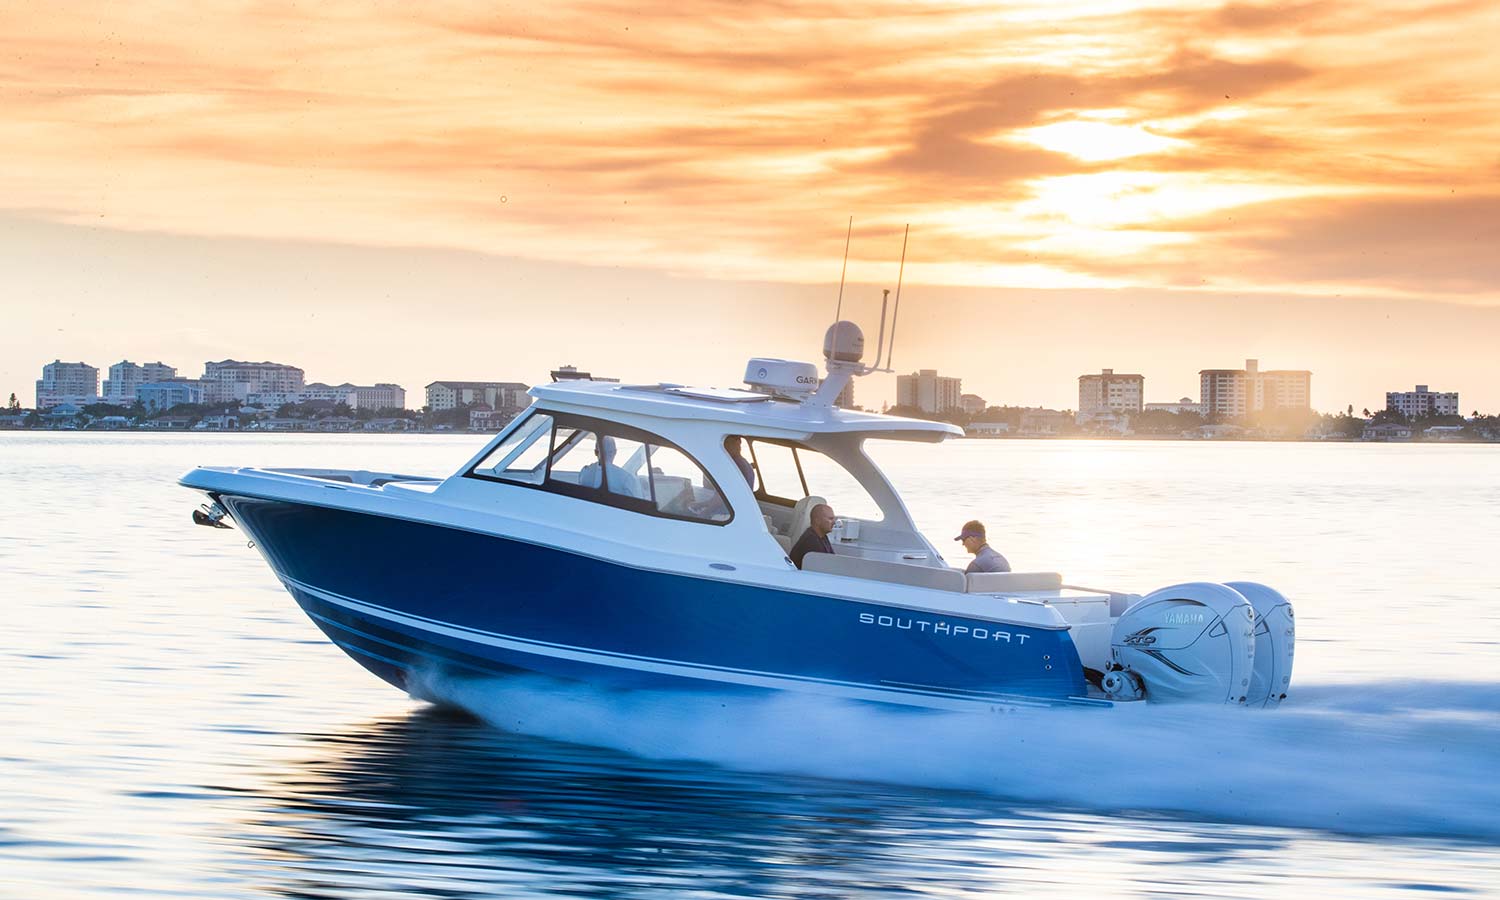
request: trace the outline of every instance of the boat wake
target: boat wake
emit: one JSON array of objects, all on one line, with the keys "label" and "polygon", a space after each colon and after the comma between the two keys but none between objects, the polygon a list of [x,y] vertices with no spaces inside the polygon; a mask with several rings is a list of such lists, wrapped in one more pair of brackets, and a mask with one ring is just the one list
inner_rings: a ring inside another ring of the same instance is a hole
[{"label": "boat wake", "polygon": [[653,759],[705,762],[736,770],[850,779],[932,788],[974,790],[1018,801],[1060,804],[1097,812],[1148,810],[1239,822],[1379,835],[1431,835],[1500,840],[1500,684],[1425,682],[1302,686],[1279,710],[1268,712],[1219,707],[1123,705],[1112,710],[1034,709],[984,715],[891,709],[803,695],[760,696],[657,692],[605,692],[579,686],[525,681],[459,681],[428,678],[416,694],[464,707],[500,729],[613,749]]}]

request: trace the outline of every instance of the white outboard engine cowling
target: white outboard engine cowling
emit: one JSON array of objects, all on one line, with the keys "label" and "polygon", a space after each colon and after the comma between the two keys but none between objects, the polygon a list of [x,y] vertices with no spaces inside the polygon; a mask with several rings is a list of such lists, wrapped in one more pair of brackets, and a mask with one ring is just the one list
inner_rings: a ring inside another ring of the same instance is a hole
[{"label": "white outboard engine cowling", "polygon": [[1255,609],[1254,638],[1255,646],[1254,669],[1246,705],[1274,708],[1287,696],[1294,658],[1295,628],[1294,612],[1291,603],[1279,592],[1265,585],[1249,582],[1229,582],[1225,584],[1247,598]]},{"label": "white outboard engine cowling", "polygon": [[1142,694],[1150,701],[1188,701],[1243,704],[1248,696],[1255,665],[1255,643],[1252,632],[1256,612],[1245,596],[1223,584],[1200,582],[1172,586],[1150,593],[1127,609],[1117,622],[1111,636],[1112,670],[1105,675],[1104,689],[1111,698],[1121,700],[1139,699]]}]

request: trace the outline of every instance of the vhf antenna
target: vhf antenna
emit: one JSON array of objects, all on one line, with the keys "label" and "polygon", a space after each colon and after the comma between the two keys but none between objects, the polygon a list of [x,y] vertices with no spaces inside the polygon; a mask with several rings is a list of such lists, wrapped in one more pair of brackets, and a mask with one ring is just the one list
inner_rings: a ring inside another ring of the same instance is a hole
[{"label": "vhf antenna", "polygon": [[842,297],[845,281],[845,277],[850,246],[850,240],[852,236],[852,216],[851,214],[846,235],[846,245],[841,274],[835,320],[835,324],[840,321]]},{"label": "vhf antenna", "polygon": [[[871,371],[891,371],[894,343],[899,312],[900,291],[904,273],[904,263],[909,235],[909,223],[904,236],[900,267],[898,271],[898,285],[896,291],[896,303],[890,317],[891,328],[889,345],[885,340],[886,314],[891,292],[888,288],[883,291],[879,336],[877,340],[877,359]],[[882,370],[882,361],[886,367]]]},{"label": "vhf antenna", "polygon": [[902,282],[904,274],[904,264],[910,227],[907,223],[905,230],[900,266],[898,270],[898,285],[896,291],[895,307],[892,314],[890,342],[888,353],[885,361],[887,368],[893,368],[893,351],[896,333],[896,328],[899,315],[899,308]]}]

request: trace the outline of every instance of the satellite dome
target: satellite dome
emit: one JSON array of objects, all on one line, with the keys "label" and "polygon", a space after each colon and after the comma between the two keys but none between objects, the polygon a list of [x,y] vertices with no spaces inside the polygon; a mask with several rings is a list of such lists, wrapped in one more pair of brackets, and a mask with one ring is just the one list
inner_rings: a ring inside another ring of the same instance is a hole
[{"label": "satellite dome", "polygon": [[859,363],[864,352],[864,339],[861,329],[854,323],[844,319],[833,324],[825,334],[824,349],[825,358],[831,362]]}]

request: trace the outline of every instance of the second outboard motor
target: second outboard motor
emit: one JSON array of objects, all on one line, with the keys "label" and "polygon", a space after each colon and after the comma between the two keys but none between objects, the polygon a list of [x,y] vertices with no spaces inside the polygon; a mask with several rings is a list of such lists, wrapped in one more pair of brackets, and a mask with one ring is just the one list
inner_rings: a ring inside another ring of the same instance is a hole
[{"label": "second outboard motor", "polygon": [[1252,634],[1256,613],[1246,597],[1226,585],[1201,582],[1170,586],[1147,595],[1124,612],[1113,629],[1111,670],[1104,676],[1104,690],[1113,699],[1122,700],[1183,701],[1243,703],[1249,694],[1257,649]]},{"label": "second outboard motor", "polygon": [[1292,605],[1281,593],[1265,585],[1249,582],[1229,582],[1225,584],[1247,598],[1255,610],[1254,636],[1255,648],[1254,672],[1246,701],[1248,705],[1274,708],[1286,697],[1292,672],[1295,638],[1295,623]]}]

